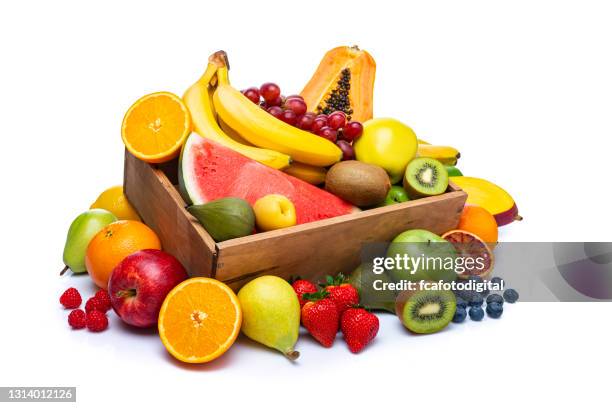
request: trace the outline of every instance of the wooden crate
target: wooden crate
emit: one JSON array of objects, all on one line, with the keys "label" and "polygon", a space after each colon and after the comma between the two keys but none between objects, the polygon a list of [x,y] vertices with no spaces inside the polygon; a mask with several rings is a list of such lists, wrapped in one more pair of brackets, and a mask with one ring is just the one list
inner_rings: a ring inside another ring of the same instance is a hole
[{"label": "wooden crate", "polygon": [[397,234],[409,229],[422,228],[440,234],[456,227],[467,196],[465,192],[451,184],[447,192],[442,195],[374,209],[282,229],[216,243],[192,215],[186,211],[186,205],[177,188],[177,160],[156,166],[142,162],[126,152],[125,156],[124,183],[125,193],[142,218],[160,237],[164,250],[172,254],[182,263],[192,276],[204,276],[216,278],[237,289],[256,276],[271,274],[283,277],[298,276],[319,280],[324,274],[349,273],[359,264],[362,245],[367,243],[391,241]]}]

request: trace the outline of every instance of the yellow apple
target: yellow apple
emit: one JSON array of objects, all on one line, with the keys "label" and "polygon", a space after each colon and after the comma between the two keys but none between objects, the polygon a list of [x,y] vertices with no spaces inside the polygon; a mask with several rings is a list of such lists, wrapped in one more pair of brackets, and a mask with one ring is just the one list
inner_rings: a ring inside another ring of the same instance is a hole
[{"label": "yellow apple", "polygon": [[358,161],[377,165],[385,169],[389,175],[391,183],[394,184],[401,180],[404,175],[407,164],[416,156],[418,144],[416,135],[412,129],[398,120],[390,118],[374,118],[363,123],[363,133],[361,137],[355,141],[354,146],[355,154]]},{"label": "yellow apple", "polygon": [[266,231],[289,227],[296,224],[296,213],[294,204],[285,196],[278,194],[270,194],[258,199],[253,206],[256,220],[256,224],[259,230]]}]

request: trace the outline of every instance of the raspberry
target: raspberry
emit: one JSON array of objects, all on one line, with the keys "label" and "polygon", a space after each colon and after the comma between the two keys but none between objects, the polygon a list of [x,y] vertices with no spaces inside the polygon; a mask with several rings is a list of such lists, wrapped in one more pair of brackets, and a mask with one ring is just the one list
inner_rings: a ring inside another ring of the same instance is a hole
[{"label": "raspberry", "polygon": [[94,297],[97,301],[98,305],[101,308],[100,311],[106,312],[110,310],[111,308],[111,300],[109,294],[106,290],[102,289],[100,289],[95,295]]},{"label": "raspberry", "polygon": [[85,327],[86,325],[86,315],[84,311],[80,309],[75,309],[70,312],[68,316],[68,322],[70,326],[74,329],[81,329]]},{"label": "raspberry", "polygon": [[86,314],[86,324],[88,329],[93,332],[100,332],[104,330],[108,327],[108,319],[106,315],[102,312],[98,310],[94,310]]},{"label": "raspberry", "polygon": [[106,311],[103,306],[102,304],[101,306],[99,299],[94,296],[88,299],[85,305],[85,310],[88,314],[89,313],[95,310],[105,313]]},{"label": "raspberry", "polygon": [[75,309],[79,307],[82,301],[81,296],[77,289],[71,287],[62,294],[60,298],[60,303],[67,309]]}]

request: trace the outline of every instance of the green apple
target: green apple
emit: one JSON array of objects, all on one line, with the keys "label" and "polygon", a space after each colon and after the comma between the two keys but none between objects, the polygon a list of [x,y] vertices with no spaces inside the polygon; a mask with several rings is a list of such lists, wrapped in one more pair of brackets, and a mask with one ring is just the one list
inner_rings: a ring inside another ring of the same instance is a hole
[{"label": "green apple", "polygon": [[[454,265],[450,265],[449,259],[453,260],[457,255],[453,245],[439,236],[429,231],[420,229],[408,230],[398,235],[391,243],[387,251],[387,257],[397,259],[397,256],[405,260],[405,255],[415,261],[422,259],[421,263],[416,266],[409,264],[410,270],[402,263],[400,268],[396,267],[389,271],[391,278],[397,282],[404,280],[415,281],[426,280],[437,281],[441,280],[449,282],[455,280],[457,276],[454,270]],[[430,259],[431,261],[424,262],[423,259]]]},{"label": "green apple", "polygon": [[389,205],[405,202],[409,200],[408,194],[404,188],[400,186],[392,186],[389,191],[387,195],[383,204],[386,206]]},{"label": "green apple", "polygon": [[113,222],[117,221],[117,217],[107,210],[99,209],[91,209],[82,213],[74,219],[69,228],[65,244],[63,255],[63,263],[75,273],[79,273],[86,272],[85,259],[86,250],[92,238],[107,225]]},{"label": "green apple", "polygon": [[463,176],[462,172],[455,166],[445,165],[449,177],[452,176]]}]

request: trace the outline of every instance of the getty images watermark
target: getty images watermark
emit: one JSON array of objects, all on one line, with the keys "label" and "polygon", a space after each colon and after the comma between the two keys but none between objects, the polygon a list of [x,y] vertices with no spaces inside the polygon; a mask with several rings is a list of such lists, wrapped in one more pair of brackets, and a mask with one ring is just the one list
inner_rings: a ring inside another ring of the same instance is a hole
[{"label": "getty images watermark", "polygon": [[[361,286],[367,296],[376,296],[378,300],[393,301],[398,291],[418,289],[489,292],[502,291],[506,288],[513,288],[520,292],[522,301],[537,301],[591,302],[612,300],[612,243],[592,242],[549,243],[545,242],[513,242],[509,243],[498,243],[490,253],[483,254],[468,245],[459,249],[460,256],[448,252],[448,243],[377,243],[364,245],[361,258],[362,268]],[[470,279],[470,275],[481,275],[484,279]]]}]

